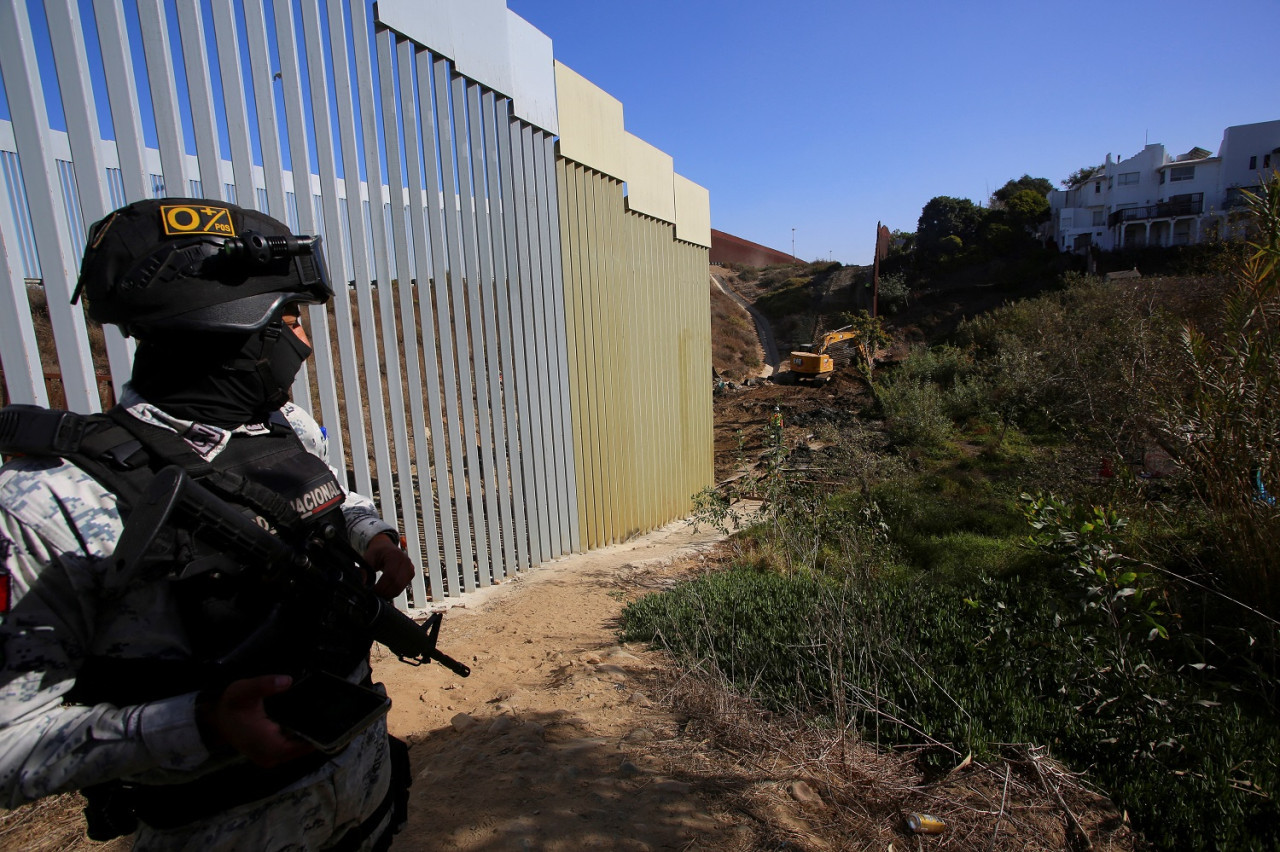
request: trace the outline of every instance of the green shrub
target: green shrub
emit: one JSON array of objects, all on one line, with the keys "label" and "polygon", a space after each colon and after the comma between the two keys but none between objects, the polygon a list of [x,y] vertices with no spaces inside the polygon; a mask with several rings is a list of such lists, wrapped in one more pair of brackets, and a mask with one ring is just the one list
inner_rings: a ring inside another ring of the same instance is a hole
[{"label": "green shrub", "polygon": [[944,344],[932,347],[918,345],[912,346],[899,364],[895,374],[911,379],[928,380],[945,388],[972,372],[973,366],[971,357],[961,349]]},{"label": "green shrub", "polygon": [[1280,379],[1280,176],[1273,175],[1257,196],[1246,194],[1254,219],[1255,236],[1247,244],[1249,254],[1236,264],[1236,283],[1222,303],[1219,316],[1188,321],[1182,329],[1175,362],[1181,368],[1186,381],[1183,393],[1155,396],[1157,427],[1167,448],[1189,472],[1200,499],[1214,520],[1215,541],[1225,557],[1215,572],[1232,593],[1274,617],[1280,617],[1280,574],[1276,568],[1276,551],[1280,530],[1280,507],[1274,494],[1280,491]]},{"label": "green shrub", "polygon": [[900,272],[895,272],[881,276],[878,288],[878,309],[883,313],[891,315],[896,313],[907,305],[911,294],[910,288],[904,273]]},{"label": "green shrub", "polygon": [[929,381],[917,378],[903,377],[876,386],[876,397],[882,409],[888,434],[895,443],[903,446],[929,448],[940,447],[951,437],[952,423],[945,410],[944,397],[936,385]]}]

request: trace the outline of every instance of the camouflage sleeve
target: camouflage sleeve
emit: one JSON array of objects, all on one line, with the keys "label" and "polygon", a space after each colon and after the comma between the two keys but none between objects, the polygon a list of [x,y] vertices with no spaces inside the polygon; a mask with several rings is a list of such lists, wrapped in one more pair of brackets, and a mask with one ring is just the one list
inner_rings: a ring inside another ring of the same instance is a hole
[{"label": "camouflage sleeve", "polygon": [[[357,551],[363,553],[374,538],[381,534],[390,534],[398,543],[399,534],[396,528],[382,519],[372,499],[353,491],[347,490],[342,509],[346,522],[349,541]],[[325,432],[307,412],[293,403],[287,403],[281,410],[308,451],[325,461],[339,483],[345,490],[347,480],[345,474],[333,466],[329,458],[327,436]]]},{"label": "camouflage sleeve", "polygon": [[194,694],[129,707],[64,705],[63,701],[86,654],[100,642],[101,622],[117,622],[115,601],[105,608],[95,569],[113,548],[121,527],[114,498],[81,471],[58,461],[24,459],[0,469],[0,566],[8,574],[12,592],[9,611],[0,616],[0,806],[11,807],[49,794],[82,787],[119,777],[191,770],[210,758],[198,735],[194,715]]}]

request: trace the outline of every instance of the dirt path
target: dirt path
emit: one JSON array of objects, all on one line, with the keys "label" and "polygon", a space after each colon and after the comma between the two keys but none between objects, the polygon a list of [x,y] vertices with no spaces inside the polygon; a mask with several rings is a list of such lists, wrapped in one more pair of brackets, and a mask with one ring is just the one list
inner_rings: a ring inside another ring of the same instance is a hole
[{"label": "dirt path", "polygon": [[439,666],[408,667],[389,657],[375,660],[375,676],[385,684],[394,701],[388,722],[392,732],[410,741],[414,776],[409,825],[393,845],[394,850],[575,850],[722,849],[731,847],[734,826],[709,814],[688,782],[667,776],[648,746],[676,735],[677,721],[661,708],[653,687],[654,659],[643,648],[618,645],[617,620],[625,598],[644,585],[663,585],[663,567],[693,559],[720,537],[706,529],[696,534],[686,523],[678,522],[631,542],[556,560],[506,585],[479,592],[446,614],[440,648],[472,666],[472,677],[463,680]]},{"label": "dirt path", "polygon": [[[584,850],[733,849],[734,825],[709,814],[691,783],[663,774],[662,746],[677,738],[677,721],[660,704],[655,654],[642,648],[618,645],[617,621],[625,600],[685,576],[723,536],[679,521],[630,542],[558,559],[505,584],[466,595],[444,618],[440,649],[471,665],[473,674],[465,680],[437,665],[414,667],[402,664],[378,645],[374,650],[375,677],[385,684],[394,702],[388,720],[392,732],[410,742],[414,775],[409,824],[396,840],[393,850]],[[30,852],[122,852],[131,845],[129,837],[101,845],[86,839],[78,794],[47,798],[13,812],[0,811],[0,848]]]}]

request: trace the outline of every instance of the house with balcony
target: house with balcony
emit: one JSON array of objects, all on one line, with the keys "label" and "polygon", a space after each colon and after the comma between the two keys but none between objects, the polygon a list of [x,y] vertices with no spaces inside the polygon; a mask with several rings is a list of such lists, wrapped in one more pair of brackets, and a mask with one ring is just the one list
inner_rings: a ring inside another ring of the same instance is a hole
[{"label": "house with balcony", "polygon": [[1116,160],[1109,153],[1101,166],[1071,187],[1050,193],[1051,216],[1046,237],[1053,239],[1060,250],[1083,253],[1093,246],[1104,251],[1128,247],[1188,245],[1239,233],[1243,209],[1243,191],[1257,189],[1268,175],[1280,169],[1280,120],[1227,127],[1216,155],[1199,146],[1181,155],[1170,155],[1162,144],[1150,144],[1133,157]]}]

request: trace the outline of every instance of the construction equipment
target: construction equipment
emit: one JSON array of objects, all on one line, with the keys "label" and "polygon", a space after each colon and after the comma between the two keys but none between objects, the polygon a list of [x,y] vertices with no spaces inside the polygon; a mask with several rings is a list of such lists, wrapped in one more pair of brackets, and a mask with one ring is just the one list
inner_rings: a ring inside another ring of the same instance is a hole
[{"label": "construction equipment", "polygon": [[850,325],[824,334],[816,351],[810,349],[802,351],[794,351],[790,353],[790,370],[796,382],[809,381],[824,383],[830,380],[835,367],[835,362],[827,352],[830,347],[841,342],[853,339],[859,335]]}]

